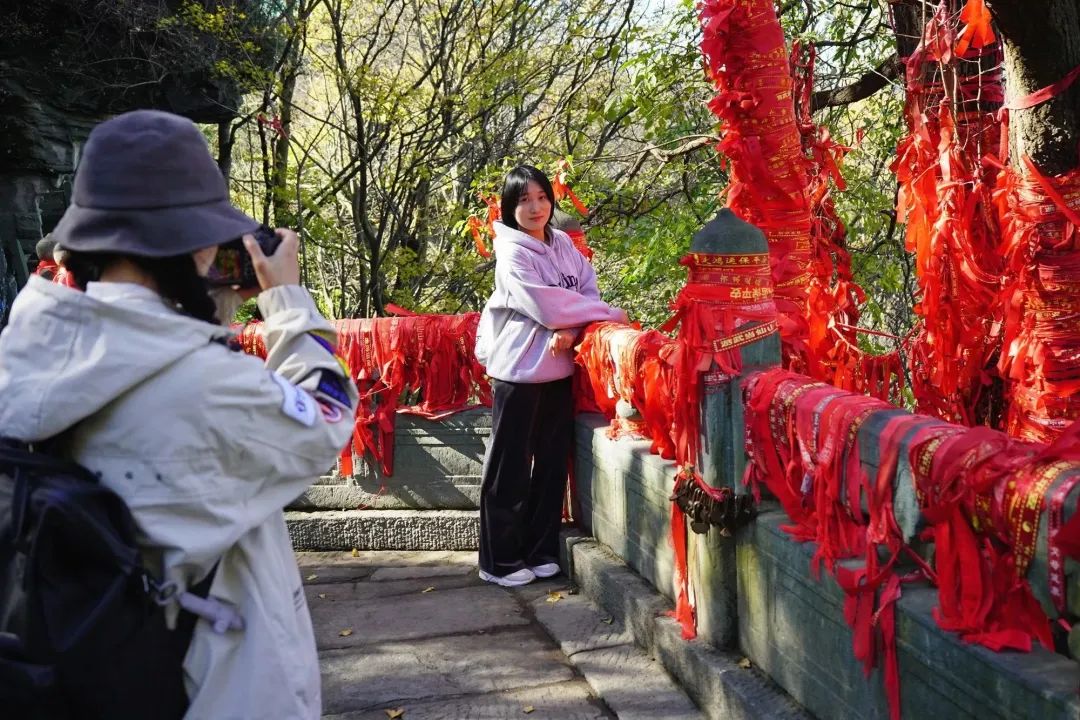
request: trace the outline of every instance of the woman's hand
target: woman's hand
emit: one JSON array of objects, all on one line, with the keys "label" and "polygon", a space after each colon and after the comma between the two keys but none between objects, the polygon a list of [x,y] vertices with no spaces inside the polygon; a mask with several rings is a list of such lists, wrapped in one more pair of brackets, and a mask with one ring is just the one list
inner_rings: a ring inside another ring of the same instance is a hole
[{"label": "woman's hand", "polygon": [[298,258],[299,240],[297,233],[290,229],[278,228],[274,231],[282,239],[274,253],[269,256],[265,255],[251,234],[243,236],[243,243],[252,260],[257,277],[263,290],[282,285],[299,285],[300,275]]},{"label": "woman's hand", "polygon": [[577,335],[576,331],[572,329],[563,329],[554,331],[553,335],[549,343],[549,348],[553,356],[559,352],[571,348]]},{"label": "woman's hand", "polygon": [[611,322],[626,324],[630,323],[627,313],[622,308],[611,307],[612,315]]}]

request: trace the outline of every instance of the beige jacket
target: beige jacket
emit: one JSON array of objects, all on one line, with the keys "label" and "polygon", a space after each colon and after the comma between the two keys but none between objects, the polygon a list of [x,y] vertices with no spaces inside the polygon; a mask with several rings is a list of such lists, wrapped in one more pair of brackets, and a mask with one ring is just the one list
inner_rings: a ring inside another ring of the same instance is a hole
[{"label": "beige jacket", "polygon": [[11,321],[0,338],[0,434],[30,441],[51,437],[79,423],[70,437],[70,454],[128,502],[142,534],[147,562],[183,588],[197,583],[221,559],[209,595],[236,607],[246,628],[217,634],[206,621],[199,620],[184,666],[191,704],[187,719],[319,718],[321,712],[320,679],[312,625],[281,509],[330,467],[350,436],[357,392],[340,363],[323,345],[334,337],[332,326],[320,316],[307,292],[298,286],[276,287],[259,295],[269,356],[266,364],[216,342],[227,330],[179,314],[148,289],[129,284],[91,283],[86,294],[33,277],[14,304]]}]

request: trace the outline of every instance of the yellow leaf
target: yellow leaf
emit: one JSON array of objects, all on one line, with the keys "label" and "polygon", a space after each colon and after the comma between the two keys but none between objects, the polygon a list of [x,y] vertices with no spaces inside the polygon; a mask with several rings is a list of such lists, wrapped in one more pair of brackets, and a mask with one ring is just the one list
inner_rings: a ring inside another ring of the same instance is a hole
[{"label": "yellow leaf", "polygon": [[535,709],[533,706],[529,705],[523,707],[523,712],[526,714],[532,713]]},{"label": "yellow leaf", "polygon": [[602,622],[609,625],[613,623],[613,618],[604,618],[600,621]]},{"label": "yellow leaf", "polygon": [[359,553],[358,549],[354,548],[353,548],[351,552],[351,556],[355,558],[359,557]]},{"label": "yellow leaf", "polygon": [[390,720],[395,720],[404,716],[405,712],[404,708],[394,708],[390,709],[385,709],[384,711]]},{"label": "yellow leaf", "polygon": [[738,667],[745,669],[749,669],[752,664],[749,658],[743,657],[738,663]]},{"label": "yellow leaf", "polygon": [[308,576],[307,576],[306,580],[308,581],[312,581],[318,578],[318,574],[312,574]]},{"label": "yellow leaf", "polygon": [[422,593],[428,593],[433,591],[436,589],[433,585],[422,590]]},{"label": "yellow leaf", "polygon": [[319,593],[318,596],[319,599],[325,599],[327,596],[327,594],[325,593]]},{"label": "yellow leaf", "polygon": [[353,634],[353,630],[352,628],[348,628],[343,630],[339,633],[339,636],[343,637],[347,637]]},{"label": "yellow leaf", "polygon": [[546,600],[549,603],[555,603],[561,600],[563,597],[562,593],[558,591],[549,591],[548,596]]}]

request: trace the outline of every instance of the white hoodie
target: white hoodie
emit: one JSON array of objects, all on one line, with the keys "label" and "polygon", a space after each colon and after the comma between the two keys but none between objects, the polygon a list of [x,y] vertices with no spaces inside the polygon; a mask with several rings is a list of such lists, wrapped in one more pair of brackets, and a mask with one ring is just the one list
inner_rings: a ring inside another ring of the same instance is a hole
[{"label": "white hoodie", "polygon": [[[351,434],[356,388],[324,343],[335,336],[332,326],[320,316],[306,290],[294,285],[273,288],[259,294],[268,358],[266,364],[215,342],[227,329],[179,314],[144,286],[119,283],[90,283],[86,294],[34,277],[14,302],[10,324],[0,336],[0,435],[31,441],[49,438],[78,423],[68,440],[68,454],[124,499],[138,526],[146,563],[183,589],[200,581],[220,559],[209,594],[238,608],[246,629],[216,634],[205,620],[198,622],[183,666],[191,704],[187,720],[229,720],[275,718],[319,718],[321,711],[320,676],[312,626],[282,509],[328,468]],[[341,402],[333,404],[320,388],[334,391]],[[178,611],[173,604],[166,609],[174,619]]]},{"label": "white hoodie", "polygon": [[555,330],[582,327],[594,321],[623,321],[626,315],[600,300],[593,268],[563,231],[551,229],[551,243],[540,242],[526,233],[496,222],[494,244],[496,259],[495,288],[482,313],[478,328],[475,352],[479,361],[486,366],[488,375],[499,380],[518,383],[541,383],[569,377],[574,371],[573,350],[564,350],[552,355],[549,344]]}]

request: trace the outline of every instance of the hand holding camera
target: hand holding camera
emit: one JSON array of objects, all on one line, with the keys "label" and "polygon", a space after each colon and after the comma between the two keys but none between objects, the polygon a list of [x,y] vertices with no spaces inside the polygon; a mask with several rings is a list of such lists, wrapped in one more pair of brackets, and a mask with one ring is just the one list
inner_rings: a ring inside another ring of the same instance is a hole
[{"label": "hand holding camera", "polygon": [[242,238],[244,246],[250,256],[259,285],[263,290],[280,285],[297,285],[300,281],[300,274],[298,258],[299,240],[297,233],[290,229],[279,228],[275,232],[279,242],[276,248],[266,252],[265,245],[254,236],[246,235]]},{"label": "hand holding camera", "polygon": [[276,286],[299,283],[298,236],[294,230],[280,228],[275,230],[261,225],[255,232],[219,246],[214,262],[207,276],[207,281],[213,286],[236,289],[243,296],[250,296],[259,290]]}]

